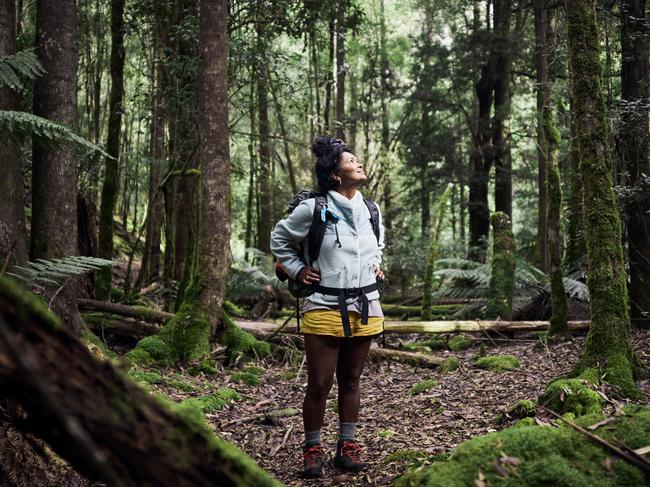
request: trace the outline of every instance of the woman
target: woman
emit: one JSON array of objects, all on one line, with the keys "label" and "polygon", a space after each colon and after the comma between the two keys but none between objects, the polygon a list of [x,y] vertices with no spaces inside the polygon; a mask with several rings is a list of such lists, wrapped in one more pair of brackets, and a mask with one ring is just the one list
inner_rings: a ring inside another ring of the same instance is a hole
[{"label": "woman", "polygon": [[358,189],[367,179],[362,166],[345,143],[332,137],[322,136],[315,139],[312,149],[317,158],[315,169],[320,191],[325,195],[327,206],[321,213],[326,221],[325,233],[318,258],[309,266],[305,255],[299,255],[296,244],[304,241],[312,224],[316,202],[314,198],[304,200],[288,217],[277,224],[271,238],[271,249],[282,267],[290,277],[306,285],[311,285],[315,292],[304,300],[302,332],[304,336],[308,376],[308,383],[303,405],[303,417],[305,440],[303,449],[304,467],[303,474],[307,477],[322,477],[323,450],[320,435],[327,398],[336,371],[338,388],[339,434],[334,464],[345,471],[357,472],[367,467],[361,457],[361,448],[354,439],[360,404],[359,382],[373,337],[381,333],[383,326],[383,315],[380,304],[377,281],[384,278],[380,268],[383,245],[383,228],[379,220],[377,234],[373,229],[370,211]]}]

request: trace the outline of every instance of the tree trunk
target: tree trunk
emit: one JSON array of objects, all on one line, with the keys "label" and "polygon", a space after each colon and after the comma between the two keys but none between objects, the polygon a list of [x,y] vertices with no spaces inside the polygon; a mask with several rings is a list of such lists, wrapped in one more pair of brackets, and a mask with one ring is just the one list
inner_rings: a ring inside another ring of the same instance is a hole
[{"label": "tree trunk", "polygon": [[575,104],[572,96],[570,96],[570,103],[569,132],[570,136],[569,151],[569,160],[571,173],[570,186],[569,214],[568,223],[566,257],[565,255],[566,266],[569,271],[575,271],[581,268],[586,269],[586,258],[587,252],[584,231],[584,223],[582,201],[582,176],[580,172],[580,153],[578,145],[576,121],[576,113],[574,107]]},{"label": "tree trunk", "polygon": [[[111,90],[109,108],[110,114],[106,150],[110,157],[105,158],[104,175],[101,197],[98,250],[98,257],[110,260],[113,258],[113,218],[117,197],[119,178],[120,134],[123,109],[124,83],[123,79],[124,71],[124,0],[111,0],[111,58],[110,62],[111,78]],[[110,300],[112,267],[106,267],[97,272],[95,295],[97,299]]]},{"label": "tree trunk", "polygon": [[299,190],[290,151],[289,142],[289,135],[286,129],[285,120],[281,105],[276,91],[278,88],[279,83],[273,85],[270,78],[270,73],[267,71],[266,75],[267,77],[274,105],[279,128],[283,143],[287,171],[292,191],[293,194],[297,194]]},{"label": "tree trunk", "polygon": [[235,447],[215,438],[196,410],[178,408],[177,412],[134,384],[108,362],[101,362],[92,356],[86,347],[58,325],[56,320],[37,299],[7,280],[1,280],[0,288],[0,380],[4,397],[18,401],[29,419],[22,424],[30,433],[45,440],[53,450],[90,479],[114,486],[148,486],[276,485],[278,484]]},{"label": "tree trunk", "polygon": [[544,272],[548,271],[549,261],[547,245],[548,235],[548,201],[547,178],[547,164],[546,157],[548,150],[544,134],[543,121],[542,122],[544,106],[548,104],[548,92],[544,88],[548,82],[548,63],[547,59],[549,50],[546,37],[547,13],[545,6],[546,0],[535,0],[534,12],[535,34],[535,58],[537,82],[536,98],[537,102],[537,146],[538,168],[538,208],[537,231],[537,248],[538,268]]},{"label": "tree trunk", "polygon": [[494,0],[495,36],[494,40],[497,46],[495,55],[496,59],[494,73],[494,112],[492,141],[494,148],[495,182],[495,211],[505,212],[512,219],[512,165],[510,145],[510,113],[512,93],[511,85],[512,55],[510,20],[511,14],[511,0]]},{"label": "tree trunk", "polygon": [[[0,243],[0,269],[4,268],[5,262],[22,265],[27,261],[27,242],[24,211],[24,186],[21,168],[21,159],[20,148],[17,142],[7,137],[2,137],[0,141],[0,167],[4,168],[4,175],[0,179]],[[14,0],[0,0],[0,58],[14,54],[16,50],[16,13]],[[0,110],[18,110],[18,95],[8,87],[0,86]]]},{"label": "tree trunk", "polygon": [[[73,147],[69,145],[53,147],[35,143],[33,149],[32,182],[32,225],[31,260],[77,255],[77,209],[76,164]],[[62,0],[57,2],[37,0],[36,49],[40,61],[47,75],[37,78],[34,89],[34,114],[64,124],[74,130],[76,126],[76,83],[77,59],[75,41],[75,23],[69,21],[76,18],[75,0]],[[54,309],[69,329],[76,334],[81,333],[82,323],[77,309],[78,283],[71,279],[59,294],[54,304]]]},{"label": "tree trunk", "polygon": [[638,326],[650,326],[650,186],[647,179],[650,175],[650,161],[648,151],[648,135],[650,131],[648,101],[650,78],[648,61],[650,54],[645,0],[621,0],[621,40],[622,44],[621,85],[621,112],[622,124],[620,132],[623,161],[627,176],[627,185],[631,194],[626,206],[629,249],[630,287],[629,292],[632,322]]},{"label": "tree trunk", "polygon": [[260,141],[259,145],[260,169],[258,173],[260,200],[260,216],[258,220],[258,248],[265,253],[270,253],[271,215],[271,206],[272,202],[270,182],[271,174],[271,158],[270,133],[268,107],[268,85],[266,59],[267,40],[266,35],[266,20],[262,12],[258,12],[257,27],[258,54],[262,60],[257,71],[258,120]]},{"label": "tree trunk", "polygon": [[588,287],[590,295],[591,325],[583,354],[573,372],[579,374],[590,368],[602,366],[598,374],[610,383],[619,386],[623,394],[630,397],[636,397],[640,395],[634,383],[633,374],[636,359],[631,345],[626,283],[626,276],[621,239],[621,223],[612,181],[612,163],[609,157],[607,127],[602,88],[602,69],[599,57],[599,39],[594,0],[574,0],[567,9],[569,57],[571,68],[571,86],[577,125],[577,136],[581,157],[580,168],[583,180],[583,202],[588,261]]},{"label": "tree trunk", "polygon": [[249,108],[250,130],[251,135],[249,138],[248,150],[249,154],[249,179],[246,210],[245,233],[245,261],[249,262],[249,250],[252,246],[253,220],[253,211],[255,187],[255,176],[257,164],[255,147],[254,142],[254,135],[257,129],[255,103],[255,83],[251,81]]},{"label": "tree trunk", "polygon": [[335,2],[336,8],[336,66],[335,70],[336,82],[336,104],[335,119],[336,137],[340,139],[345,139],[345,81],[347,71],[345,67],[345,38],[346,34],[345,11],[345,0],[338,0]]},{"label": "tree trunk", "polygon": [[516,249],[509,216],[502,212],[494,212],[491,217],[494,237],[492,263],[492,270],[489,287],[488,300],[484,317],[490,319],[498,318],[505,321],[512,320],[512,300],[514,289],[515,265]]}]

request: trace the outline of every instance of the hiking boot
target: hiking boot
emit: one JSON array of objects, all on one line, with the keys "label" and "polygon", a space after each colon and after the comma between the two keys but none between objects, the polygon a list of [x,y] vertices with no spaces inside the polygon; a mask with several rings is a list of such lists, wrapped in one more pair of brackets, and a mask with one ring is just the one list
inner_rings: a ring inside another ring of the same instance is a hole
[{"label": "hiking boot", "polygon": [[312,445],[303,446],[303,460],[304,464],[303,469],[303,476],[307,478],[322,477],[323,473],[322,467],[323,461],[323,447],[319,444]]},{"label": "hiking boot", "polygon": [[339,440],[337,444],[337,449],[334,461],[334,465],[342,470],[354,473],[359,472],[367,468],[367,464],[362,461],[362,447],[357,442],[348,440]]}]

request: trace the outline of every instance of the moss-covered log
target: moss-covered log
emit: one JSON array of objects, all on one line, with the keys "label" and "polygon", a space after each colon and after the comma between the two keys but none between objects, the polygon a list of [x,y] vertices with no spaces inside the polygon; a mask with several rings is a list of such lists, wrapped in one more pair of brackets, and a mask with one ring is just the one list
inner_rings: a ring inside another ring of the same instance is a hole
[{"label": "moss-covered log", "polygon": [[485,318],[499,318],[506,320],[512,320],[512,299],[514,288],[515,260],[515,244],[509,216],[502,212],[495,212],[491,217],[493,232],[493,246],[492,269],[489,287],[488,300],[485,313]]},{"label": "moss-covered log", "polygon": [[[440,487],[462,487],[470,485],[529,486],[557,485],[566,486],[598,486],[647,485],[647,478],[642,469],[627,461],[620,459],[612,461],[613,451],[594,441],[568,426],[558,423],[559,427],[533,425],[517,426],[471,439],[458,446],[450,455],[435,461],[429,466],[415,470],[396,480],[393,485],[397,487],[415,486]],[[650,408],[631,406],[606,427],[593,431],[609,443],[620,442],[632,449],[642,448],[650,443]],[[578,419],[575,423],[584,428],[603,420],[603,415],[593,414]]]},{"label": "moss-covered log", "polygon": [[449,183],[447,187],[436,203],[436,209],[434,215],[434,228],[432,233],[427,257],[421,315],[424,320],[430,320],[432,317],[432,297],[431,295],[433,288],[435,264],[438,254],[438,245],[446,211],[448,201],[452,191],[453,183]]},{"label": "moss-covered log", "polygon": [[599,34],[594,0],[575,0],[567,10],[568,24],[568,38],[572,96],[577,124],[577,137],[580,154],[580,167],[583,183],[582,190],[588,262],[588,287],[590,295],[591,325],[583,354],[574,371],[575,376],[586,369],[600,365],[606,381],[619,387],[626,396],[637,396],[639,392],[634,383],[634,367],[636,359],[631,345],[626,282],[627,278],[621,240],[621,222],[612,180],[612,162],[609,155],[607,127],[603,94]]},{"label": "moss-covered log", "polygon": [[126,317],[134,318],[138,320],[154,323],[165,323],[175,315],[170,313],[137,306],[130,306],[102,301],[86,299],[79,299],[78,304],[80,310],[87,311],[99,311]]},{"label": "moss-covered log", "polygon": [[3,397],[18,401],[27,413],[29,419],[23,424],[31,433],[43,439],[60,455],[89,478],[117,486],[145,486],[272,485],[276,483],[239,450],[214,436],[195,409],[185,408],[177,412],[136,385],[109,363],[95,359],[84,345],[63,329],[56,317],[47,311],[40,299],[19,288],[15,283],[2,278],[0,286],[0,380]]},{"label": "moss-covered log", "polygon": [[112,333],[117,335],[139,339],[159,333],[161,327],[157,325],[141,321],[137,321],[131,318],[116,318],[113,316],[102,313],[85,313],[81,315],[87,327],[96,335],[100,337],[104,334],[108,333]]}]

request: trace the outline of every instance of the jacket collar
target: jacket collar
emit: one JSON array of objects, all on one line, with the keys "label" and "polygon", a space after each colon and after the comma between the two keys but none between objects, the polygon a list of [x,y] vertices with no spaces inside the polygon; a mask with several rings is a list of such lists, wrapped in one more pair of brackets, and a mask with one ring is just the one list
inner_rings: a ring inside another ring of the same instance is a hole
[{"label": "jacket collar", "polygon": [[360,191],[357,191],[355,195],[351,200],[334,190],[328,191],[328,195],[339,208],[351,209],[356,208],[362,205],[363,201],[363,197]]}]

